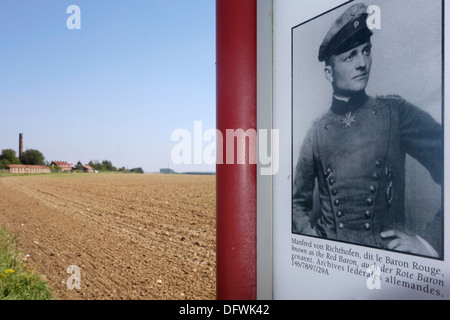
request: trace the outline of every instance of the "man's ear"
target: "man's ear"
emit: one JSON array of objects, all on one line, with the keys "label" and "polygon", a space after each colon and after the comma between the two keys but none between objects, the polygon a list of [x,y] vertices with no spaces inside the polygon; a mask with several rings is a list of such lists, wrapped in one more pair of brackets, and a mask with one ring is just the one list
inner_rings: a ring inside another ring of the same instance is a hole
[{"label": "man's ear", "polygon": [[324,69],[324,71],[326,79],[332,83],[333,83],[333,76],[332,69],[330,65],[326,65]]}]

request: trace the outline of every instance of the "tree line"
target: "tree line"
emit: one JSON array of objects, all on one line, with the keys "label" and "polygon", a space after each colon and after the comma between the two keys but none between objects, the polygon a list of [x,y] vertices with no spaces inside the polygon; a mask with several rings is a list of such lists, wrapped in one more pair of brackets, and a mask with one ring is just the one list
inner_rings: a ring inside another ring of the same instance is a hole
[{"label": "tree line", "polygon": [[[16,151],[12,149],[4,149],[0,155],[0,169],[7,169],[9,165],[13,164],[32,165],[42,165],[51,166],[45,159],[44,155],[40,151],[33,149],[29,149],[23,152],[21,156],[17,157],[16,155]],[[124,167],[120,168],[116,168],[110,160],[104,160],[100,163],[98,160],[92,161],[92,160],[86,165],[91,166],[93,170],[100,172],[113,172],[138,173],[145,173],[141,167],[131,169],[127,169]],[[82,171],[85,166],[79,160],[73,168],[74,171]],[[53,167],[52,170],[56,172],[62,170],[58,170],[58,167]]]},{"label": "tree line", "polygon": [[17,158],[15,150],[11,149],[4,149],[0,155],[0,169],[7,169],[8,165],[12,164],[35,165],[45,165],[45,159],[43,155],[39,150],[29,149],[25,151]]},{"label": "tree line", "polygon": [[124,167],[120,168],[116,168],[112,163],[112,162],[108,160],[104,160],[101,162],[97,161],[99,160],[92,161],[91,159],[87,165],[98,171],[113,171],[138,173],[144,173],[143,169],[140,167],[131,169],[127,169]]}]

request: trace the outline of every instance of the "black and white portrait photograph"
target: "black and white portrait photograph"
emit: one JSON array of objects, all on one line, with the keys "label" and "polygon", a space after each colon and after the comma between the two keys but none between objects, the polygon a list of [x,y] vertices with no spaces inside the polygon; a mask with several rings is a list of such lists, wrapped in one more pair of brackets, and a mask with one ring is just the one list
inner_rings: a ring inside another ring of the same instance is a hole
[{"label": "black and white portrait photograph", "polygon": [[444,76],[443,61],[444,57],[443,0],[374,0],[369,2],[350,1],[306,21],[300,21],[292,30],[292,212],[292,233],[429,258],[444,260],[444,215],[445,211],[443,198],[444,136],[443,123],[444,101]]}]

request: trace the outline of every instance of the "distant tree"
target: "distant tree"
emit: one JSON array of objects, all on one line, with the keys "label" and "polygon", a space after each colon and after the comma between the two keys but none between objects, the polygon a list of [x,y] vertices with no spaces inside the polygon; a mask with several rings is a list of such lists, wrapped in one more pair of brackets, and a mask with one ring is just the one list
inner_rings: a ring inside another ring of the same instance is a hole
[{"label": "distant tree", "polygon": [[102,160],[101,169],[103,171],[114,171],[115,169],[115,167],[113,166],[111,161],[105,160],[103,162]]},{"label": "distant tree", "polygon": [[62,172],[62,168],[60,166],[56,165],[52,166],[50,166],[51,173],[52,172]]},{"label": "distant tree", "polygon": [[116,169],[113,165],[111,161],[107,160],[103,160],[101,163],[97,160],[91,161],[93,160],[89,161],[88,165],[94,169],[94,170],[106,172],[107,171],[115,171]]},{"label": "distant tree", "polygon": [[76,165],[75,165],[73,169],[77,171],[81,170],[79,171],[83,170],[84,166],[81,162],[82,161],[78,161]]},{"label": "distant tree", "polygon": [[101,165],[98,160],[92,161],[93,160],[89,161],[88,165],[94,169],[95,170],[100,171],[101,169]]},{"label": "distant tree", "polygon": [[136,173],[138,173],[143,174],[144,172],[142,168],[140,166],[139,168],[135,168],[131,169],[131,172]]},{"label": "distant tree", "polygon": [[3,149],[1,154],[0,157],[0,161],[3,161],[3,163],[10,164],[20,164],[20,162],[18,158],[17,159],[15,150],[11,149]]},{"label": "distant tree", "polygon": [[6,159],[2,159],[1,161],[0,159],[0,169],[7,169],[9,164],[10,164]]},{"label": "distant tree", "polygon": [[25,165],[44,165],[45,158],[41,152],[37,150],[33,149],[27,149],[29,150],[24,151],[20,157],[19,158],[20,162]]}]

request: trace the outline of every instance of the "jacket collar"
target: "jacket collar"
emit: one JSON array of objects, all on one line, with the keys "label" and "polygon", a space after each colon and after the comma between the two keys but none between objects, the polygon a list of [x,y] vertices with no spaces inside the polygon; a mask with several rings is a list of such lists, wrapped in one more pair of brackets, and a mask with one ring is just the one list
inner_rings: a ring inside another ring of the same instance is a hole
[{"label": "jacket collar", "polygon": [[343,100],[339,99],[334,96],[333,95],[333,99],[331,107],[331,111],[336,114],[343,115],[344,115],[349,112],[354,112],[366,103],[368,99],[368,97],[365,92],[366,91],[362,91],[355,94],[348,99],[348,101]]}]

